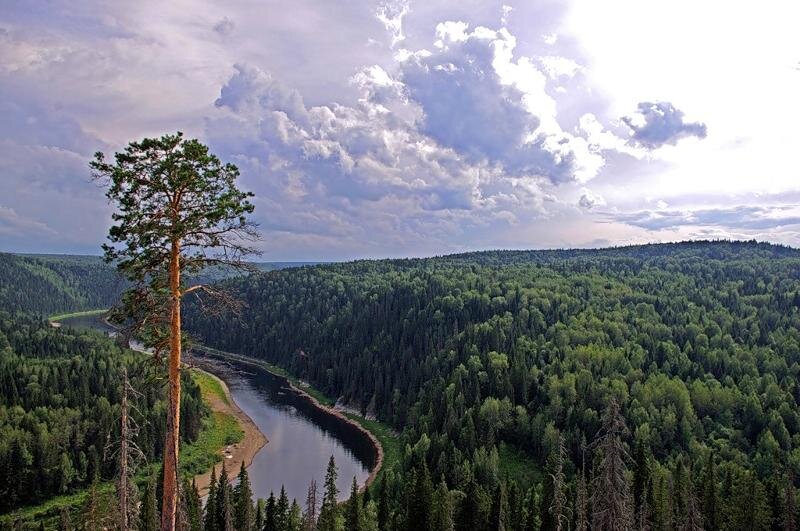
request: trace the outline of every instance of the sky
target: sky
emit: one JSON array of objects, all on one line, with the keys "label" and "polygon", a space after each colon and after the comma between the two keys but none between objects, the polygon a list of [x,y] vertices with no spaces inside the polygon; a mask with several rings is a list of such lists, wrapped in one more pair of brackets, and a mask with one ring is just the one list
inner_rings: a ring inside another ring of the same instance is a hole
[{"label": "sky", "polygon": [[800,33],[796,29],[800,6],[786,1],[591,0],[483,1],[258,0],[138,2],[34,0],[0,5],[0,251],[99,254],[110,225],[112,208],[91,178],[87,162],[98,149],[110,155],[133,140],[178,131],[207,143],[220,158],[241,168],[240,187],[253,192],[264,260],[319,260],[436,255],[473,250],[584,247],[713,238],[756,239],[800,246]]}]

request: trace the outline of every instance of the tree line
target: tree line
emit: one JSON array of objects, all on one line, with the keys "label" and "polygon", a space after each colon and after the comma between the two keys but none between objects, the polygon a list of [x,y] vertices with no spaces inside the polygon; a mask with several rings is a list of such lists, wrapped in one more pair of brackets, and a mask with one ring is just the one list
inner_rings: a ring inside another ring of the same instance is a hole
[{"label": "tree line", "polygon": [[[489,526],[497,494],[536,509],[540,529],[572,529],[585,521],[594,529],[608,527],[591,519],[598,502],[602,436],[605,416],[615,403],[625,430],[619,431],[620,467],[603,485],[625,486],[631,494],[621,506],[609,506],[621,528],[671,529],[684,525],[686,514],[705,529],[768,529],[794,519],[793,487],[800,468],[800,418],[797,379],[800,368],[800,260],[793,249],[746,242],[691,243],[569,253],[495,252],[417,260],[362,261],[266,273],[227,281],[225,287],[247,303],[248,311],[240,318],[208,318],[189,308],[184,318],[188,329],[210,346],[264,359],[285,367],[329,395],[395,426],[407,448],[403,462],[387,473],[386,483],[398,491],[423,464],[433,481],[473,499]],[[513,448],[533,474],[505,478],[504,448]],[[551,507],[557,507],[558,518],[550,518]]]},{"label": "tree line", "polygon": [[[35,317],[0,310],[0,515],[19,507],[39,503],[57,495],[73,493],[86,488],[94,483],[118,478],[119,464],[113,455],[115,446],[120,440],[121,400],[124,374],[129,374],[134,387],[141,390],[131,414],[139,427],[133,440],[146,462],[157,462],[162,454],[165,425],[163,416],[164,394],[160,381],[159,368],[143,356],[120,348],[110,339],[95,333],[55,328]],[[187,442],[196,439],[207,411],[197,386],[186,376],[182,405],[182,436]]]}]

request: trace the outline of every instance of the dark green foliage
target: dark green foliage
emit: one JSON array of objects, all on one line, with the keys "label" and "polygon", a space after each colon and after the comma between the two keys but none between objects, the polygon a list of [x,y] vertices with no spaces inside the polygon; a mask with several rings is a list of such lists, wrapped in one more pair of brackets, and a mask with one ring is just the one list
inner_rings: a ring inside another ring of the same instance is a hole
[{"label": "dark green foliage", "polygon": [[252,491],[248,474],[243,461],[238,476],[238,482],[234,490],[234,524],[236,529],[249,531],[254,525],[254,510],[252,498]]},{"label": "dark green foliage", "polygon": [[116,302],[125,285],[121,278],[113,268],[103,262],[102,258],[90,256],[78,256],[16,255],[0,253],[0,308],[9,311],[20,311],[45,316],[61,312],[85,310],[110,307]]},{"label": "dark green foliage", "polygon": [[158,512],[156,497],[156,480],[153,475],[148,481],[142,493],[142,496],[139,515],[139,522],[138,531],[157,531],[160,527],[160,516]]},{"label": "dark green foliage", "polygon": [[[140,429],[135,441],[149,461],[157,461],[161,454],[164,424],[160,411],[163,406],[163,391],[156,379],[159,369],[142,356],[119,348],[112,340],[96,333],[54,328],[36,318],[0,311],[0,420],[0,514],[21,506],[41,502],[53,496],[85,489],[96,480],[112,480],[116,473],[116,462],[107,456],[103,459],[109,441],[119,438],[120,395],[123,367],[130,373],[132,385],[143,394],[136,400],[134,416]],[[206,410],[202,402],[199,388],[186,376],[181,414],[198,421],[187,423],[183,434],[185,440],[194,440],[198,436],[200,422]]]},{"label": "dark green foliage", "polygon": [[339,516],[339,508],[337,499],[338,495],[338,490],[336,486],[337,473],[334,457],[331,455],[326,473],[324,485],[323,499],[317,526],[319,531],[337,531],[337,520]]},{"label": "dark green foliage", "polygon": [[218,531],[219,514],[217,500],[217,484],[216,467],[212,468],[210,480],[209,489],[207,496],[207,500],[204,511],[204,531]]},{"label": "dark green foliage", "polygon": [[[486,252],[415,260],[360,261],[272,272],[225,281],[251,308],[242,327],[231,327],[226,319],[208,319],[189,308],[187,326],[214,347],[247,354],[260,353],[326,393],[394,425],[411,448],[426,436],[424,459],[433,477],[444,477],[449,487],[467,493],[471,476],[490,500],[499,482],[496,448],[502,444],[519,450],[535,470],[530,479],[545,487],[539,506],[550,509],[545,463],[560,433],[566,449],[564,472],[569,504],[573,506],[582,435],[593,441],[600,430],[606,405],[615,399],[630,433],[620,440],[634,450],[623,461],[628,473],[630,499],[620,506],[630,518],[670,527],[678,513],[685,516],[687,485],[675,467],[681,457],[685,473],[714,450],[721,465],[735,464],[753,472],[754,486],[764,490],[770,515],[780,514],[783,489],[772,480],[784,470],[800,471],[800,459],[793,447],[800,438],[800,398],[795,384],[800,368],[800,251],[752,242],[689,242],[599,250]],[[700,465],[691,489],[704,520],[707,498]],[[379,520],[400,509],[390,520],[404,520],[402,505],[391,496],[390,507],[382,512],[378,496]],[[419,463],[410,458],[396,472],[407,478]],[[536,509],[547,529],[549,512]],[[595,463],[585,468],[589,484]],[[721,529],[724,507],[715,516]]]},{"label": "dark green foliage", "polygon": [[270,495],[266,502],[264,512],[264,520],[263,531],[280,531],[278,525],[277,504],[273,493],[270,493]]},{"label": "dark green foliage", "polygon": [[355,476],[353,479],[350,496],[344,509],[345,517],[345,528],[349,531],[360,531],[362,518],[361,513],[361,504],[358,492],[358,486]]},{"label": "dark green foliage", "polygon": [[185,499],[186,513],[186,518],[188,525],[188,531],[202,531],[202,502],[194,478],[192,482],[184,481],[183,487],[181,492]]},{"label": "dark green foliage", "polygon": [[290,504],[284,486],[281,486],[281,490],[276,505],[276,523],[279,530],[288,530],[290,519]]}]

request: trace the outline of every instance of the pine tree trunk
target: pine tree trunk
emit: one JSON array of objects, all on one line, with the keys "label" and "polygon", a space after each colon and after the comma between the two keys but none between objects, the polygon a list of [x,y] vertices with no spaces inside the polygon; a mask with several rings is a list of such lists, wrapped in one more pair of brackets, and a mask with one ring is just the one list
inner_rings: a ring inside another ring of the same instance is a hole
[{"label": "pine tree trunk", "polygon": [[120,464],[119,495],[120,525],[121,531],[128,531],[129,527],[128,516],[128,455],[128,382],[127,369],[123,369],[123,376],[121,406]]},{"label": "pine tree trunk", "polygon": [[169,389],[166,430],[166,437],[164,451],[164,472],[161,531],[175,531],[178,486],[177,481],[179,445],[180,402],[181,325],[180,304],[180,244],[179,240],[173,240],[172,245],[169,271],[170,279],[170,289],[172,301],[170,332],[170,347],[168,369]]}]

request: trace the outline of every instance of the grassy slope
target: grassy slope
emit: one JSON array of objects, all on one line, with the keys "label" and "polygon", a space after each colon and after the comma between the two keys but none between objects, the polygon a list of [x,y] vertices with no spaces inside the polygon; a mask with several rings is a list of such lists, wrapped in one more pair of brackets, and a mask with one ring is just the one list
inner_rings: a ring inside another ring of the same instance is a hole
[{"label": "grassy slope", "polygon": [[57,322],[61,320],[76,317],[90,316],[101,315],[109,311],[108,309],[97,309],[93,310],[89,310],[68,313],[64,313],[52,316],[47,319],[52,322]]}]

